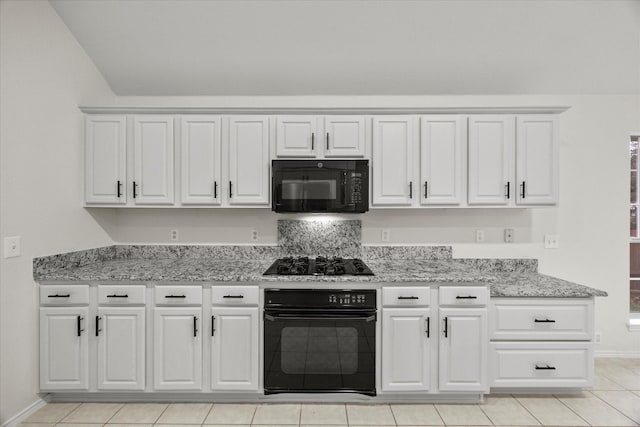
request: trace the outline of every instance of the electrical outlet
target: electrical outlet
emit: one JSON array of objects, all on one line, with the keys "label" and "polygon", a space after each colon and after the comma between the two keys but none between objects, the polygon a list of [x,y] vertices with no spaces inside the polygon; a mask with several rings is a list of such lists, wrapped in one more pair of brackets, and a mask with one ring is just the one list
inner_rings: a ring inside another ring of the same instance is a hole
[{"label": "electrical outlet", "polygon": [[483,230],[476,230],[476,242],[479,243],[484,242],[485,237],[484,232]]},{"label": "electrical outlet", "polygon": [[388,229],[382,229],[381,232],[381,241],[385,242],[389,242],[390,240],[390,230]]},{"label": "electrical outlet", "polygon": [[594,342],[597,344],[601,343],[602,335],[602,333],[601,332],[597,332],[595,333]]},{"label": "electrical outlet", "polygon": [[507,243],[513,243],[514,241],[514,229],[510,228],[508,228],[504,230],[504,242]]},{"label": "electrical outlet", "polygon": [[258,231],[254,229],[254,230],[251,231],[251,240],[255,242],[258,241],[259,236]]},{"label": "electrical outlet", "polygon": [[170,240],[173,241],[178,241],[179,236],[178,234],[178,230],[176,229],[172,229],[174,230],[170,230]]},{"label": "electrical outlet", "polygon": [[4,258],[19,257],[21,254],[21,236],[13,236],[11,237],[6,237],[4,240]]},{"label": "electrical outlet", "polygon": [[544,239],[544,248],[549,249],[555,249],[559,248],[559,236],[554,234],[545,234]]}]

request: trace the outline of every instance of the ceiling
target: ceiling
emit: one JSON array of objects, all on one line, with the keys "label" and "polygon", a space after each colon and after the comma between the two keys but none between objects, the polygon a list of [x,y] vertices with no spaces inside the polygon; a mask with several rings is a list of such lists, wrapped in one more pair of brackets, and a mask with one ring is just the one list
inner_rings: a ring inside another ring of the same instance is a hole
[{"label": "ceiling", "polygon": [[636,0],[422,0],[253,0],[49,0],[52,5],[102,73],[117,95],[304,95],[513,94],[635,94],[640,93],[640,1]]}]

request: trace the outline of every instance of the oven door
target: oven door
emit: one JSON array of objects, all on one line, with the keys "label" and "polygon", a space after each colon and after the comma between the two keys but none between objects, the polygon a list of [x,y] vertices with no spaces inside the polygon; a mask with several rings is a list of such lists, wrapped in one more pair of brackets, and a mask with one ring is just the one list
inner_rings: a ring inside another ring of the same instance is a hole
[{"label": "oven door", "polygon": [[264,384],[265,394],[292,392],[355,392],[375,396],[375,331],[376,315],[375,311],[370,311],[355,313],[341,313],[277,312],[265,310],[264,335]]}]

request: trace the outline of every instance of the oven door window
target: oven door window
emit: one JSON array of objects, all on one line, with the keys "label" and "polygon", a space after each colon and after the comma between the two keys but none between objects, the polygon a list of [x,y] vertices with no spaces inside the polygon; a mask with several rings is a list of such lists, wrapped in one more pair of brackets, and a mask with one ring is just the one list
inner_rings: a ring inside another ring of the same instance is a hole
[{"label": "oven door window", "polygon": [[284,179],[282,182],[282,200],[286,201],[293,200],[336,200],[337,196],[337,184],[335,180],[327,179],[300,180],[290,179]]},{"label": "oven door window", "polygon": [[356,328],[347,326],[325,327],[292,326],[283,328],[281,334],[281,368],[283,373],[296,375],[303,374],[353,375],[358,371],[358,332]]}]

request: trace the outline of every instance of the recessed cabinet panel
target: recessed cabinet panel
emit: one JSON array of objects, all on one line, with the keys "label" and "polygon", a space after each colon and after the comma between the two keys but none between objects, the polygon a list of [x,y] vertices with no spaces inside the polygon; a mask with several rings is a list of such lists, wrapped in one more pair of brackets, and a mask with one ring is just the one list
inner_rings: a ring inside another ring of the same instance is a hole
[{"label": "recessed cabinet panel", "polygon": [[534,205],[555,204],[557,200],[558,160],[558,117],[549,115],[535,115],[531,116],[517,116],[517,182],[518,188],[516,201],[518,205]]},{"label": "recessed cabinet panel", "polygon": [[515,120],[513,116],[500,116],[489,115],[485,116],[469,116],[468,165],[468,204],[473,205],[509,205],[515,197],[516,188],[514,180]]},{"label": "recessed cabinet panel", "polygon": [[464,165],[462,161],[463,121],[462,116],[422,116],[421,123],[420,156],[421,160],[421,204],[426,205],[458,205],[461,201],[461,193],[462,169]]},{"label": "recessed cabinet panel", "polygon": [[219,205],[221,198],[221,145],[220,141],[221,127],[221,120],[219,116],[183,116],[181,120],[181,199],[183,204],[198,204]]},{"label": "recessed cabinet panel", "polygon": [[392,117],[374,117],[373,122],[373,148],[372,171],[372,206],[408,206],[412,204],[412,198],[417,195],[418,189],[413,187],[413,171],[412,162],[414,141],[413,118],[404,116]]},{"label": "recessed cabinet panel", "polygon": [[133,185],[134,201],[137,205],[150,204],[169,205],[174,203],[174,144],[173,117],[159,116],[135,116],[134,121],[134,181]]},{"label": "recessed cabinet panel", "polygon": [[40,309],[40,389],[44,391],[49,390],[88,390],[88,307],[45,307]]},{"label": "recessed cabinet panel", "polygon": [[276,155],[279,157],[316,157],[316,152],[317,144],[322,142],[316,141],[317,135],[316,129],[317,125],[317,116],[278,116],[276,119]]},{"label": "recessed cabinet panel", "polygon": [[127,199],[126,194],[126,116],[120,116],[99,115],[101,116],[87,116],[86,120],[85,153],[85,203],[90,204],[126,204]]},{"label": "recessed cabinet panel", "polygon": [[430,334],[430,308],[384,308],[382,318],[382,390],[387,391],[428,391],[430,384]]},{"label": "recessed cabinet panel", "polygon": [[145,390],[145,307],[110,307],[99,309],[97,318],[96,333],[98,344],[98,359],[97,363],[98,375],[98,388],[105,390]]},{"label": "recessed cabinet panel", "polygon": [[325,149],[324,153],[325,157],[363,157],[365,154],[365,118],[362,116],[329,116],[325,118],[325,136],[324,134]]},{"label": "recessed cabinet panel", "polygon": [[229,119],[229,181],[226,185],[225,194],[230,205],[248,205],[262,206],[269,205],[270,171],[269,132],[269,122],[268,117],[260,116],[234,116]]}]

